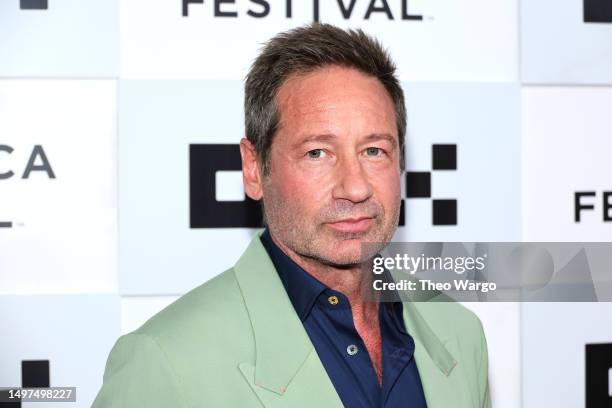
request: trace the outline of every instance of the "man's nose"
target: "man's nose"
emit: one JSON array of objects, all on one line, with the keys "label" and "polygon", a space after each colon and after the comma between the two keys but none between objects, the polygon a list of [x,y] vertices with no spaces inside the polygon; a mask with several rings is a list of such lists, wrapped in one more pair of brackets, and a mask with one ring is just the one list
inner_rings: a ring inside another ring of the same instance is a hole
[{"label": "man's nose", "polygon": [[336,169],[336,175],[337,181],[333,191],[333,195],[335,199],[346,199],[356,203],[365,201],[373,194],[372,186],[368,179],[367,174],[362,164],[357,156],[350,156],[344,157],[340,160]]}]

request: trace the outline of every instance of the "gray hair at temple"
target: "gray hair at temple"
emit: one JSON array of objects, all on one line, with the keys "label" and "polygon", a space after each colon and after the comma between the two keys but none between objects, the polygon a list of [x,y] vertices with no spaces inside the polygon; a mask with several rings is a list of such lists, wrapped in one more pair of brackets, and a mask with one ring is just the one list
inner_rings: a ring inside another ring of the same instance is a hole
[{"label": "gray hair at temple", "polygon": [[300,27],[278,34],[267,42],[250,68],[245,80],[245,130],[247,139],[253,144],[262,166],[263,174],[268,175],[270,170],[269,155],[273,139],[279,124],[280,114],[276,102],[276,96],[280,88],[290,75],[307,73],[329,65],[338,65],[353,68],[378,79],[385,87],[395,106],[400,158],[400,170],[404,170],[405,163],[404,152],[406,125],[406,112],[403,92],[395,73],[397,67],[379,41],[360,30],[344,30],[329,24],[316,23]]}]

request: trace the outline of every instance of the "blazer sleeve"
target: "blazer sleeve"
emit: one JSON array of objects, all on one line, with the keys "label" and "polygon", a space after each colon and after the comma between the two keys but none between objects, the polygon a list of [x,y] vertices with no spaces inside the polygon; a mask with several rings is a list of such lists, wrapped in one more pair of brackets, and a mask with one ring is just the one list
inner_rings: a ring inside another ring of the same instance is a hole
[{"label": "blazer sleeve", "polygon": [[480,368],[478,373],[479,387],[482,393],[482,408],[491,408],[492,406],[489,389],[488,372],[488,348],[484,331],[481,323],[480,326],[480,345],[481,357]]},{"label": "blazer sleeve", "polygon": [[144,334],[134,332],[120,337],[115,344],[108,358],[103,379],[103,384],[92,406],[94,408],[111,408],[144,407],[158,408],[177,407],[185,407],[180,390],[180,383],[164,352],[153,338]]}]

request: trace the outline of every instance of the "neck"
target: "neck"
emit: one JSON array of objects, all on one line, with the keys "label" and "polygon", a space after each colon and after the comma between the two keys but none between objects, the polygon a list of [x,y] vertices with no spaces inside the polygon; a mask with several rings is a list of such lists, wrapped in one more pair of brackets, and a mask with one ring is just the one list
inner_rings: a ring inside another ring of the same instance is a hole
[{"label": "neck", "polygon": [[373,317],[377,321],[378,302],[372,302],[371,299],[378,299],[378,293],[372,289],[372,275],[363,272],[367,263],[350,265],[336,266],[325,264],[315,259],[302,256],[293,251],[285,245],[271,236],[276,245],[291,259],[304,270],[328,287],[336,291],[343,293],[349,300],[353,313],[357,313],[363,316]]}]

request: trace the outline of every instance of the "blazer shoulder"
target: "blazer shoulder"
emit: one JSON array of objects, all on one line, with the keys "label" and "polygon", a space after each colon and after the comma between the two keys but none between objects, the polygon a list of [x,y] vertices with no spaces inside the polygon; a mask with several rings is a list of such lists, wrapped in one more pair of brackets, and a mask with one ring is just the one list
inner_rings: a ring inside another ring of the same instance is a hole
[{"label": "blazer shoulder", "polygon": [[234,273],[234,269],[230,268],[185,294],[153,316],[134,332],[146,335],[162,343],[179,338],[190,338],[198,331],[213,331],[220,336],[225,332],[242,331],[250,327],[246,307]]},{"label": "blazer shoulder", "polygon": [[[192,402],[205,400],[209,406],[221,406],[221,400],[233,397],[239,400],[252,394],[248,387],[227,391],[224,386],[244,383],[244,376],[237,368],[241,362],[252,364],[254,360],[254,340],[250,320],[233,269],[229,269],[187,293],[146,321],[140,328],[119,338],[108,358],[104,376],[104,384],[94,405],[96,408],[138,406],[164,407],[171,406],[184,407],[197,405]],[[147,399],[139,399],[140,393],[147,391]]]},{"label": "blazer shoulder", "polygon": [[431,328],[443,338],[447,338],[458,337],[464,340],[470,340],[479,345],[484,336],[484,332],[482,323],[479,317],[472,311],[463,305],[449,298],[433,302],[417,302],[416,307]]}]

